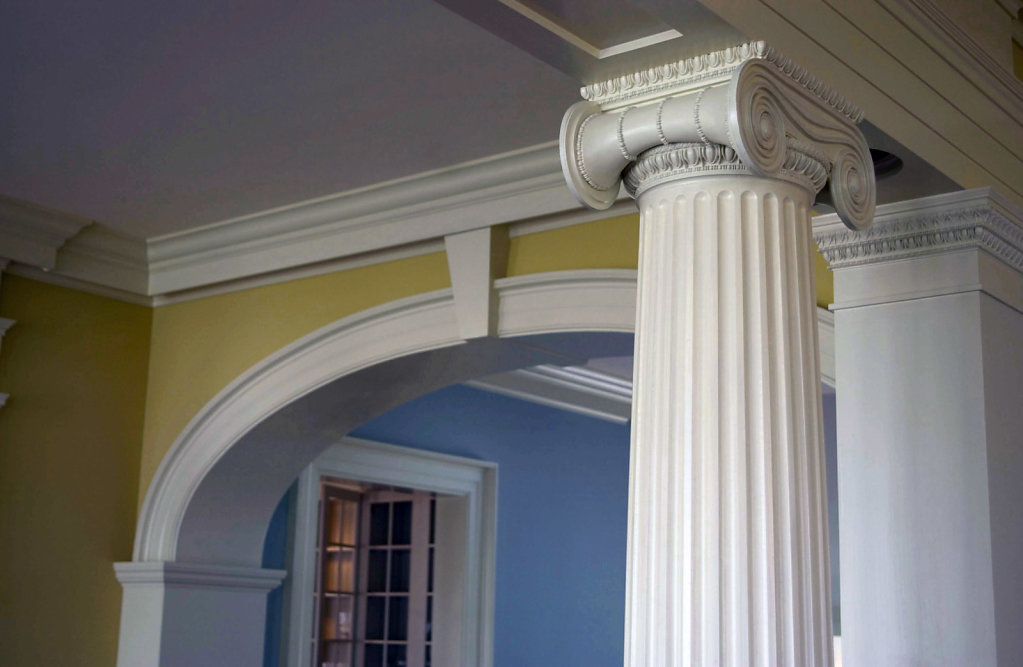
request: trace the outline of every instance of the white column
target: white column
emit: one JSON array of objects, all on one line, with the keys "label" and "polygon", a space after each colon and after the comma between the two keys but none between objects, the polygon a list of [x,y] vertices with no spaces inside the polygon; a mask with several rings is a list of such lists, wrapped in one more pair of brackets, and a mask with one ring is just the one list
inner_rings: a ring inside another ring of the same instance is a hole
[{"label": "white column", "polygon": [[876,226],[867,233],[848,232],[832,215],[814,220],[814,233],[835,274],[835,311],[843,657],[849,665],[1023,665],[1023,574],[1023,371],[1023,212],[989,191],[981,189],[879,207]]},{"label": "white column", "polygon": [[245,666],[262,664],[267,593],[278,586],[286,575],[285,571],[197,564],[167,563],[115,563],[116,576],[124,588],[122,604],[118,665],[124,667],[191,667],[199,665]]},{"label": "white column", "polygon": [[631,466],[626,665],[826,665],[832,662],[827,532],[816,321],[809,215],[812,192],[801,185],[750,176],[725,175],[669,180],[640,193],[641,233]]},{"label": "white column", "polygon": [[638,199],[641,215],[628,542],[625,665],[636,667],[679,665],[832,665],[826,497],[810,211],[816,193],[829,181],[833,202],[848,227],[868,227],[874,210],[873,171],[866,146],[855,124],[861,114],[820,82],[765,45],[754,44],[640,73],[631,80],[585,89],[590,100],[570,108],[562,127],[562,162],[571,187],[583,203],[600,208],[612,202],[622,177],[627,191]]}]

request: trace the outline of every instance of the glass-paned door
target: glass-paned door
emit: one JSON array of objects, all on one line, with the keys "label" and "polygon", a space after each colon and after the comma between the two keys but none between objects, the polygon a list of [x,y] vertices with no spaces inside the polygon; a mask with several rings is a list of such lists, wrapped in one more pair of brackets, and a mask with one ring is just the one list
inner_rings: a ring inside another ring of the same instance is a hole
[{"label": "glass-paned door", "polygon": [[360,667],[422,667],[429,663],[430,569],[432,521],[431,494],[424,492],[372,491],[363,497],[363,539],[360,543],[361,580],[365,583],[365,594],[361,599],[363,640]]},{"label": "glass-paned door", "polygon": [[360,515],[360,494],[324,483],[321,493],[321,507],[322,527],[318,543],[319,568],[316,586],[316,601],[319,635],[317,664],[321,667],[354,667],[356,640],[356,618],[358,586],[357,578],[358,538]]}]

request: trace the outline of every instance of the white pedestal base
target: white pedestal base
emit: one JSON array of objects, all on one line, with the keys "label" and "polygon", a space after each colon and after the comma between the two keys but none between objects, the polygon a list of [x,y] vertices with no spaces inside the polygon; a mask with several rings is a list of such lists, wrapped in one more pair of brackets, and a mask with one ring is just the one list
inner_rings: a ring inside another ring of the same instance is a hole
[{"label": "white pedestal base", "polygon": [[191,564],[165,563],[117,563],[114,569],[124,589],[118,657],[118,667],[212,667],[261,665],[263,661],[263,643],[267,593],[278,586],[285,576],[284,571]]}]

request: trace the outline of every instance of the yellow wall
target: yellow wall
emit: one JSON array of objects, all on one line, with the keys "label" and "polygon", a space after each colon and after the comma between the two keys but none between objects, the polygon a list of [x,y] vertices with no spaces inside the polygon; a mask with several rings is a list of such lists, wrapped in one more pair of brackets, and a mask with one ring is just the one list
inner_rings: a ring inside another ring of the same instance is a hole
[{"label": "yellow wall", "polygon": [[[438,253],[160,307],[154,312],[138,502],[140,506],[159,463],[185,426],[215,394],[257,362],[298,338],[347,315],[391,300],[451,286],[444,253]],[[639,215],[634,214],[510,239],[507,275],[515,276],[548,271],[593,268],[637,268]],[[818,301],[824,306],[831,301],[831,274],[817,256]]]},{"label": "yellow wall", "polygon": [[437,253],[160,307],[154,312],[144,435],[138,501],[140,506],[158,465],[178,435],[201,408],[231,381],[267,356],[299,338],[343,317],[392,300],[451,286],[445,254]]},{"label": "yellow wall", "polygon": [[517,237],[510,239],[507,276],[516,276],[560,270],[569,270],[599,268],[637,268],[638,257],[639,217],[637,213],[579,225]]},{"label": "yellow wall", "polygon": [[[3,276],[0,314],[18,321],[3,340],[0,356],[0,390],[13,394],[0,416],[0,543],[18,547],[0,549],[0,664],[49,664],[67,647],[75,651],[75,664],[112,664],[115,655],[121,591],[110,564],[131,558],[136,502],[141,504],[158,464],[183,428],[214,395],[257,362],[298,338],[340,318],[392,300],[450,286],[445,254],[438,253],[149,309],[9,275]],[[569,269],[637,267],[638,218],[636,214],[510,239],[508,276]],[[832,300],[831,274],[817,255],[818,300],[823,306]]]},{"label": "yellow wall", "polygon": [[111,665],[115,663],[121,594],[111,563],[131,559],[151,313],[149,309],[5,274],[0,295],[0,315],[18,321],[4,336],[0,350],[0,390],[12,395],[0,412],[0,558],[0,665]]}]

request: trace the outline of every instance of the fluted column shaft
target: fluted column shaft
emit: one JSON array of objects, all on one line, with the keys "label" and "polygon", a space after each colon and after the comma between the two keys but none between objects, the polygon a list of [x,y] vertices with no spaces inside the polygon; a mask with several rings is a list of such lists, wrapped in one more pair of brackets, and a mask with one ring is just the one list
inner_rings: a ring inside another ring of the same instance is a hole
[{"label": "fluted column shaft", "polygon": [[634,667],[677,665],[832,665],[832,649],[823,449],[810,211],[814,190],[809,183],[752,176],[730,155],[731,163],[655,178],[634,177],[641,213],[641,232],[630,483],[625,664]]}]

